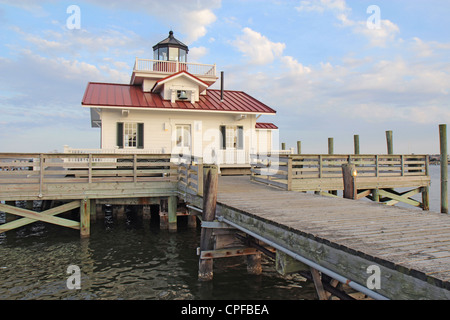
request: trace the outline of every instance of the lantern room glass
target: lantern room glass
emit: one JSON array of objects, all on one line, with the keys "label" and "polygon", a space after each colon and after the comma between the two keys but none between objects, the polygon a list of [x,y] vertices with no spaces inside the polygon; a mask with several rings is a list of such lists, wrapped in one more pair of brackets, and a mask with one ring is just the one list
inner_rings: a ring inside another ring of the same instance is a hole
[{"label": "lantern room glass", "polygon": [[155,49],[154,52],[154,60],[165,61],[176,61],[183,62],[183,63],[187,62],[187,54],[186,50],[180,48],[166,47],[162,47],[164,48]]}]

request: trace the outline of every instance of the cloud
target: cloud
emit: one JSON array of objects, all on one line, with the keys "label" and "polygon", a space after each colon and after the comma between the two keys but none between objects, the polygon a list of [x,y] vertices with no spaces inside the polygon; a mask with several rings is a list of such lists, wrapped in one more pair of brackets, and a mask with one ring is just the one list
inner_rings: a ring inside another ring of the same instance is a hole
[{"label": "cloud", "polygon": [[318,12],[323,13],[324,11],[331,10],[344,11],[348,11],[349,9],[346,4],[345,0],[313,0],[309,1],[300,1],[300,5],[295,9],[300,12],[304,11],[309,12]]},{"label": "cloud", "polygon": [[281,57],[284,50],[286,46],[284,43],[276,43],[271,41],[266,37],[259,33],[247,27],[242,30],[242,34],[234,41],[232,43],[235,47],[247,57],[250,64],[261,65],[268,64],[272,62],[277,58]]},{"label": "cloud", "polygon": [[189,48],[189,61],[192,62],[198,62],[202,61],[200,59],[207,54],[209,50],[205,47],[201,46],[202,47],[195,47]]},{"label": "cloud", "polygon": [[120,9],[129,11],[144,12],[149,15],[158,18],[170,27],[174,27],[174,29],[186,35],[184,42],[189,45],[207,34],[207,28],[216,21],[217,17],[214,13],[215,10],[221,7],[221,0],[199,0],[195,1],[177,0],[166,1],[154,0],[137,0],[133,1],[111,0],[107,1],[103,0],[93,0],[89,2],[103,7],[116,10]]},{"label": "cloud", "polygon": [[[397,35],[400,33],[400,28],[394,22],[385,19],[381,19],[381,12],[371,12],[371,14],[376,14],[380,13],[379,20],[379,28],[369,28],[367,20],[362,21],[354,20],[351,17],[352,10],[347,4],[345,0],[312,0],[310,1],[300,1],[300,5],[295,9],[300,12],[314,12],[322,13],[329,11],[333,13],[340,24],[338,26],[346,28],[351,28],[354,33],[362,35],[368,39],[370,47],[385,47],[389,43],[395,40]],[[373,19],[372,16],[367,15],[367,19]]]}]

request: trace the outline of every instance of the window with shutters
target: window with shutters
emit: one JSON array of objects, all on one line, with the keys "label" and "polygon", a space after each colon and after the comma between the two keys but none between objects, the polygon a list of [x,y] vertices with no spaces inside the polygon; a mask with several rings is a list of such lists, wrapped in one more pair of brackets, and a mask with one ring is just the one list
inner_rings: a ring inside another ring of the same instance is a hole
[{"label": "window with shutters", "polygon": [[120,148],[138,148],[142,149],[144,145],[143,139],[144,135],[143,134],[143,123],[117,123],[117,146]]},{"label": "window with shutters", "polygon": [[243,150],[244,148],[243,126],[221,126],[220,129],[222,137],[221,145],[221,149],[224,150],[233,150],[231,149]]}]

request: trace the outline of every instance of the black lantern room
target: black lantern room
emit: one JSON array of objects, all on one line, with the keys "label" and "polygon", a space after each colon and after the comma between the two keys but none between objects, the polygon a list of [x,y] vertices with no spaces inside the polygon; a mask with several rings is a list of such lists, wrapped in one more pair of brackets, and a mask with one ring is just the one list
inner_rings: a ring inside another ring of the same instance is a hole
[{"label": "black lantern room", "polygon": [[169,32],[169,37],[163,40],[157,44],[153,47],[154,53],[154,60],[167,61],[172,61],[187,62],[188,47],[180,41],[175,38],[172,31]]}]

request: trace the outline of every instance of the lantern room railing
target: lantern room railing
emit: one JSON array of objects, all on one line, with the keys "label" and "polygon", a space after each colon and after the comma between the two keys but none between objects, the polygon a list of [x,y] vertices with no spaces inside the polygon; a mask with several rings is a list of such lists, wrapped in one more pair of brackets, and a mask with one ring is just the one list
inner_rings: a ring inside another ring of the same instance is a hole
[{"label": "lantern room railing", "polygon": [[175,73],[181,71],[186,71],[194,75],[201,76],[205,76],[216,77],[216,65],[193,63],[188,62],[168,61],[136,58],[134,69],[135,72],[146,72],[169,73]]}]

